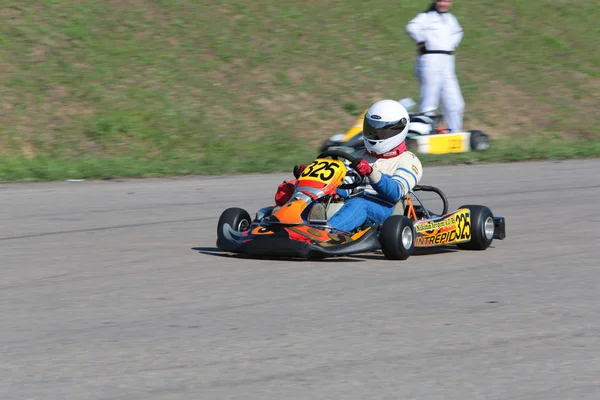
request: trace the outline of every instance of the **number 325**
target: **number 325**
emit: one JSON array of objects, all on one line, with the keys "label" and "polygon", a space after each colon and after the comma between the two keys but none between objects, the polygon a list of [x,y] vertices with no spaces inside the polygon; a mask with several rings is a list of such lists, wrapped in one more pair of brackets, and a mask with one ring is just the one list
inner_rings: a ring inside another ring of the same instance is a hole
[{"label": "number 325", "polygon": [[316,178],[326,181],[330,179],[334,176],[336,168],[339,168],[339,165],[335,163],[331,163],[326,161],[322,161],[318,162],[315,161],[307,166],[301,175],[302,177],[307,178],[309,177]]}]

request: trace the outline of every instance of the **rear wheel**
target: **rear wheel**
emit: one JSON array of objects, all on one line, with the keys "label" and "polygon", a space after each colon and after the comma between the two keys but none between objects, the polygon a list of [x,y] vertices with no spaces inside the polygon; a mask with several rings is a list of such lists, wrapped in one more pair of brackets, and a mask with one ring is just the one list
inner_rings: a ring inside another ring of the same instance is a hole
[{"label": "rear wheel", "polygon": [[466,205],[459,207],[459,209],[466,208],[470,210],[471,238],[469,242],[456,244],[460,248],[470,250],[484,250],[490,246],[493,240],[495,226],[493,214],[489,208],[485,206],[475,205]]},{"label": "rear wheel", "polygon": [[405,216],[401,215],[391,215],[383,224],[379,237],[380,244],[383,252],[386,258],[396,260],[406,260],[412,253],[414,249],[414,243],[415,233],[413,224],[411,220]]},{"label": "rear wheel", "polygon": [[251,218],[247,211],[243,209],[234,207],[226,209],[221,215],[218,222],[217,226],[217,230],[218,238],[222,238],[224,225],[227,224],[231,226],[235,230],[241,232],[247,230],[251,223]]},{"label": "rear wheel", "polygon": [[471,150],[482,151],[489,149],[490,145],[490,140],[488,136],[483,132],[479,130],[471,130],[470,140],[470,144]]}]

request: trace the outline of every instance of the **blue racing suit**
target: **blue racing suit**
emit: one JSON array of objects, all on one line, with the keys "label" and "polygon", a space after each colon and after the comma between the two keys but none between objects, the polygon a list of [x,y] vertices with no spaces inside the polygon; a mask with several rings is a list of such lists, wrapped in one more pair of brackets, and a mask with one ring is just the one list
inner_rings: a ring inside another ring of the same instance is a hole
[{"label": "blue racing suit", "polygon": [[[342,208],[329,219],[329,224],[332,228],[347,232],[351,231],[366,223],[371,224],[382,224],[391,214],[397,202],[406,196],[422,178],[422,166],[420,160],[411,152],[405,151],[391,158],[378,158],[363,150],[352,155],[356,157],[365,159],[373,168],[373,172],[364,180],[363,184],[354,190],[357,195],[346,200]],[[350,190],[338,190],[338,194],[343,197],[349,197]]]}]

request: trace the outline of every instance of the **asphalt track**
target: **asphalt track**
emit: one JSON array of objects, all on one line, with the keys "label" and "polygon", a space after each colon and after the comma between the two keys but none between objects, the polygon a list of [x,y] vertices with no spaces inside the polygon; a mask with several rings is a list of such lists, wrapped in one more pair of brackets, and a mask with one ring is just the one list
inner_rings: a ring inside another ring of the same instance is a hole
[{"label": "asphalt track", "polygon": [[272,199],[274,189],[288,174],[130,181],[72,182],[0,185],[0,399],[413,399],[426,400],[471,399],[598,400],[600,391],[600,160],[427,168],[422,183],[441,187],[449,196],[451,209],[464,204],[484,204],[507,219],[507,238],[483,252],[453,251],[414,256],[404,262],[389,262],[380,253],[315,263],[248,260],[222,255],[215,248],[215,224],[222,209],[240,205],[252,212]]}]

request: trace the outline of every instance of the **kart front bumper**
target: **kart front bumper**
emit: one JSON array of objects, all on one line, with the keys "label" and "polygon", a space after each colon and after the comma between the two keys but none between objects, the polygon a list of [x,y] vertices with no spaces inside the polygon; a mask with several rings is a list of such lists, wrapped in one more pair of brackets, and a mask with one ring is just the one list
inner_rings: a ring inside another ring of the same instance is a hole
[{"label": "kart front bumper", "polygon": [[354,241],[337,245],[323,245],[313,241],[313,243],[295,240],[283,237],[246,237],[242,239],[239,234],[227,226],[223,229],[224,235],[217,239],[217,247],[223,251],[242,254],[253,257],[276,258],[297,258],[308,259],[332,257],[375,251],[381,248],[376,230],[372,229],[360,238]]}]

